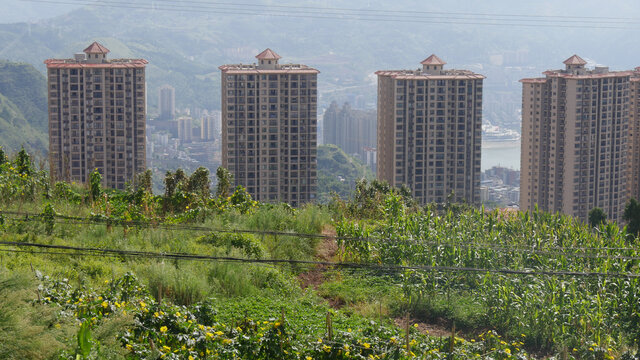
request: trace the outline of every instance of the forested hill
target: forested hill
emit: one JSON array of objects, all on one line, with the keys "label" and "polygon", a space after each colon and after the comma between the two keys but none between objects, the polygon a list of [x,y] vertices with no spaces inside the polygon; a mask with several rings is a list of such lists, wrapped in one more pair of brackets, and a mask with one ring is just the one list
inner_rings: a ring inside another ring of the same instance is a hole
[{"label": "forested hill", "polygon": [[18,150],[22,145],[33,152],[45,155],[48,149],[47,126],[46,84],[44,76],[31,65],[22,63],[16,63],[0,60],[0,145],[10,150]]}]

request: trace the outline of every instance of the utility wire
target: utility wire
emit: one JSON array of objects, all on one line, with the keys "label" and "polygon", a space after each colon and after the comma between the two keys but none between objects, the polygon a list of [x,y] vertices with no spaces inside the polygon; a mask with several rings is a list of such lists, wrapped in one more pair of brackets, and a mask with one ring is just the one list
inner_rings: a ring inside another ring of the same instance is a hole
[{"label": "utility wire", "polygon": [[[258,235],[285,236],[307,238],[344,240],[377,243],[387,242],[394,243],[401,243],[406,242],[418,245],[442,247],[457,247],[471,249],[481,249],[508,252],[521,252],[541,255],[624,260],[640,260],[640,256],[611,255],[603,254],[591,254],[586,251],[627,251],[636,253],[639,249],[622,247],[550,247],[546,250],[542,250],[531,247],[502,245],[498,244],[487,244],[463,242],[447,242],[429,241],[414,238],[400,239],[370,237],[366,238],[290,232],[263,230],[229,229],[193,225],[156,223],[144,221],[76,217],[61,215],[53,215],[60,220],[56,223],[84,225],[109,224],[116,226],[135,226],[166,229],[167,230],[183,230],[225,233],[241,233]],[[24,212],[0,211],[0,215],[4,214],[25,217],[24,219],[13,219],[19,221],[45,221],[41,214]],[[553,251],[564,251],[559,253]],[[574,251],[581,251],[580,254]]]},{"label": "utility wire", "polygon": [[[640,278],[640,274],[613,272],[589,272],[567,271],[499,269],[488,269],[468,267],[438,266],[410,265],[402,265],[359,263],[282,259],[253,259],[225,256],[215,256],[184,253],[133,251],[103,248],[95,248],[20,242],[0,241],[1,246],[30,247],[44,249],[53,249],[77,251],[81,254],[85,252],[103,254],[110,254],[126,256],[154,258],[162,258],[182,260],[197,260],[222,261],[240,263],[275,264],[306,265],[328,266],[337,268],[399,271],[412,270],[421,270],[443,272],[496,273],[500,274],[534,276],[546,275],[551,276],[590,277],[625,278]],[[74,252],[68,255],[76,255]]]},{"label": "utility wire", "polygon": [[419,19],[404,19],[394,15],[383,17],[379,15],[358,14],[334,14],[323,12],[316,12],[310,15],[297,11],[244,9],[221,7],[223,8],[198,8],[176,5],[138,4],[81,0],[77,1],[69,0],[64,1],[54,0],[22,0],[31,2],[72,5],[137,9],[179,12],[188,12],[235,15],[269,16],[291,18],[305,18],[386,22],[401,22],[437,24],[507,26],[542,27],[577,28],[600,29],[629,29],[638,30],[638,27],[616,26],[624,22],[619,20],[614,23],[609,21],[600,21],[601,24],[613,23],[609,26],[600,25],[591,20],[591,24],[579,24],[564,24],[573,20],[548,20],[542,23],[521,23],[513,21],[533,21],[526,19],[491,19],[473,18],[468,21],[452,17],[440,16],[430,19],[426,17]]}]

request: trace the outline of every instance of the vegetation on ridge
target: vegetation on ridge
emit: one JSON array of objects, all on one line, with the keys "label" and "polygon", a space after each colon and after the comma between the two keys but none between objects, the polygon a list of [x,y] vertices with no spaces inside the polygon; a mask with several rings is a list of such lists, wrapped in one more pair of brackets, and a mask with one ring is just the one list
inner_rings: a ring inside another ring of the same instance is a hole
[{"label": "vegetation on ridge", "polygon": [[[233,359],[376,359],[471,359],[526,359],[551,355],[569,359],[600,359],[631,358],[637,351],[640,297],[635,240],[613,224],[602,225],[595,231],[566,217],[538,212],[510,215],[447,204],[441,208],[417,206],[408,193],[378,182],[359,181],[354,199],[294,209],[284,204],[255,203],[243,189],[217,189],[219,196],[210,195],[204,168],[190,175],[177,170],[164,178],[172,185],[163,196],[150,193],[145,174],[125,193],[100,188],[97,181],[87,187],[62,183],[50,184],[46,173],[35,168],[23,150],[9,160],[0,153],[0,257],[0,338],[0,358],[84,359],[104,358]],[[158,254],[192,254],[245,259],[241,262],[188,260]],[[67,246],[117,251],[121,253],[33,248],[24,245]],[[298,263],[318,257],[330,262],[359,263],[359,268]],[[285,261],[281,264],[269,263],[270,258]],[[326,234],[325,239],[304,236]],[[319,282],[301,282],[315,276]],[[458,330],[452,338],[453,322]]]}]

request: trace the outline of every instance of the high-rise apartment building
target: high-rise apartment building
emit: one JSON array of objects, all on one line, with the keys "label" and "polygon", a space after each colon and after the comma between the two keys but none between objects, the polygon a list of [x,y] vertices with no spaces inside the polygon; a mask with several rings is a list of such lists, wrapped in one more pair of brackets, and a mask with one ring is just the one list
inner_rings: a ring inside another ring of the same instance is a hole
[{"label": "high-rise apartment building", "polygon": [[124,189],[126,182],[132,181],[135,175],[146,170],[145,147],[146,104],[145,97],[145,67],[148,62],[143,59],[107,59],[108,49],[95,41],[81,53],[77,54],[71,59],[49,59],[45,61],[48,73],[49,138],[50,142],[49,154],[51,175],[53,179],[85,183],[92,170],[96,169],[103,175],[103,185],[111,188]]},{"label": "high-rise apartment building", "polygon": [[480,200],[481,138],[482,110],[482,89],[484,76],[467,70],[444,70],[445,61],[433,55],[421,62],[423,69],[378,71],[378,105],[377,178],[395,186],[407,185],[420,203],[444,203],[451,194],[455,194],[455,200],[477,204]]},{"label": "high-rise apartment building", "polygon": [[160,88],[159,93],[159,111],[160,109],[159,118],[161,120],[173,120],[175,116],[175,89],[169,85],[165,85]]},{"label": "high-rise apartment building", "polygon": [[637,84],[634,71],[611,71],[606,67],[596,67],[592,70],[585,68],[586,62],[575,54],[564,61],[565,69],[544,71],[545,78],[523,78],[521,164],[520,209],[531,210],[536,206],[545,211],[566,213],[587,222],[589,211],[596,207],[602,208],[610,220],[619,221],[629,197],[638,195],[637,171],[637,124],[635,102],[638,93],[632,94]]},{"label": "high-rise apartment building", "polygon": [[258,63],[249,65],[241,64],[219,66],[222,73],[222,163],[234,176],[235,184],[244,186],[255,199],[270,202],[283,201],[295,206],[314,200],[316,196],[317,178],[317,78],[318,70],[299,64],[279,64],[280,56],[271,50],[267,49],[256,56]]}]

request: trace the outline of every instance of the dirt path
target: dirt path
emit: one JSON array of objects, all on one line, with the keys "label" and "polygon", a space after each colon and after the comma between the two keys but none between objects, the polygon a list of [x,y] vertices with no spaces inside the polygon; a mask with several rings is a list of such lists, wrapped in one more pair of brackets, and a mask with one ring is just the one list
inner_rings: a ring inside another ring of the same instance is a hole
[{"label": "dirt path", "polygon": [[[410,326],[418,325],[417,329],[421,333],[436,337],[444,337],[451,336],[451,328],[447,328],[445,324],[446,321],[444,319],[435,324],[431,323],[427,323],[421,322],[415,319],[409,319]],[[405,329],[406,323],[406,318],[395,318],[394,322],[397,327],[401,329]]]},{"label": "dirt path", "polygon": [[[338,251],[338,247],[335,239],[336,233],[334,228],[327,225],[322,231],[322,235],[328,236],[322,239],[316,250],[316,260],[320,261],[329,262],[333,261]],[[324,282],[325,278],[324,273],[326,266],[322,265],[317,265],[315,268],[303,273],[298,276],[302,288],[312,287],[316,291],[318,286]]]}]

